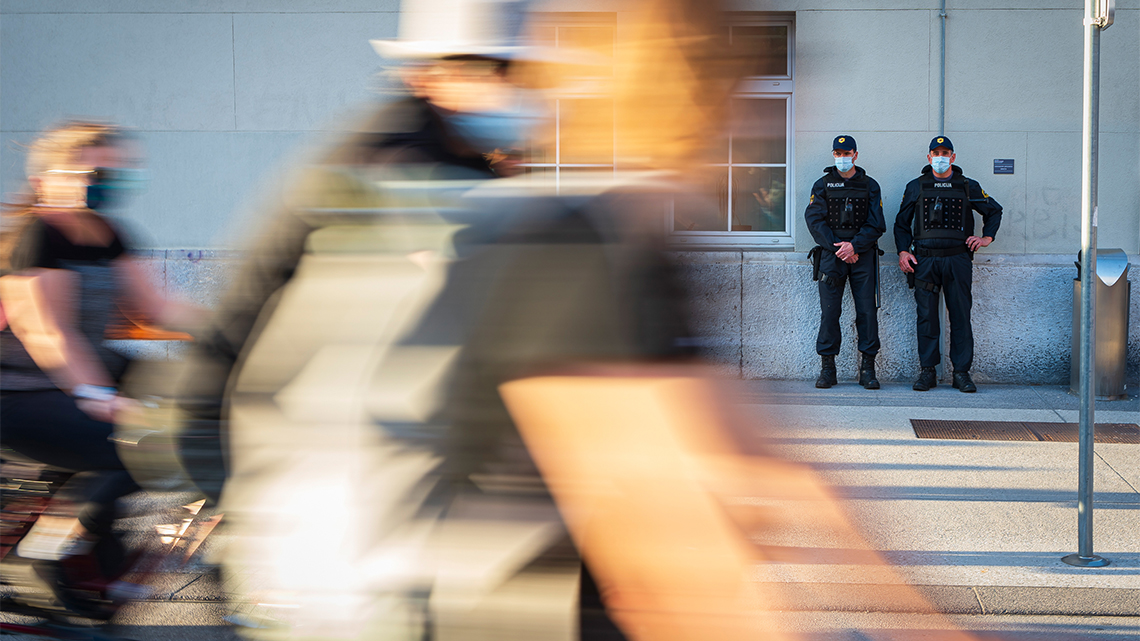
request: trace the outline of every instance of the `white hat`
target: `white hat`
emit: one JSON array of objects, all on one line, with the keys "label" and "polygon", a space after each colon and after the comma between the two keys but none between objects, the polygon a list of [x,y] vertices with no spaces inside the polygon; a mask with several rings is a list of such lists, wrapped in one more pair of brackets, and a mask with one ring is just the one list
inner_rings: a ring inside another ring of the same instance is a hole
[{"label": "white hat", "polygon": [[378,54],[386,58],[400,60],[423,60],[459,56],[476,56],[504,60],[545,58],[551,54],[541,47],[523,46],[519,40],[528,0],[403,0],[400,17],[399,34],[396,40],[372,40],[371,44]]}]

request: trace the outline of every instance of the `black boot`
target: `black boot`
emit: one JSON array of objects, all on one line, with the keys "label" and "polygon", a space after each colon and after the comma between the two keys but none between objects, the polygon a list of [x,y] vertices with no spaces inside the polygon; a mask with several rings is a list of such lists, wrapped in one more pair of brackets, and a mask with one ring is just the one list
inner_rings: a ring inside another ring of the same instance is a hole
[{"label": "black boot", "polygon": [[937,375],[934,367],[922,367],[919,377],[913,385],[912,389],[916,391],[926,391],[937,386]]},{"label": "black boot", "polygon": [[837,384],[837,373],[834,355],[821,355],[822,364],[820,374],[815,384],[815,388],[825,389],[829,388]]},{"label": "black boot", "polygon": [[861,353],[861,361],[859,371],[859,384],[869,390],[875,390],[880,389],[880,384],[877,379],[874,367],[875,355]]},{"label": "black boot", "polygon": [[972,380],[968,371],[959,372],[957,371],[953,373],[952,384],[953,388],[958,389],[962,392],[967,393],[973,393],[977,391],[977,387]]}]

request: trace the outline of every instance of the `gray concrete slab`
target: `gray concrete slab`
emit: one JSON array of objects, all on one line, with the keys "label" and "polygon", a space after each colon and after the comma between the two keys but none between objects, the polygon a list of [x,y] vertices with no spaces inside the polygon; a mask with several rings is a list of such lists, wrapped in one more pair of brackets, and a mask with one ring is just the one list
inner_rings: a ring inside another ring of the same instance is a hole
[{"label": "gray concrete slab", "polygon": [[[809,464],[834,486],[851,518],[902,579],[942,596],[938,608],[948,612],[1020,613],[1119,614],[1140,613],[1140,544],[1134,534],[1140,527],[1139,445],[1099,444],[1094,468],[1095,506],[1095,551],[1113,561],[1106,569],[1075,568],[1062,563],[1060,557],[1077,551],[1078,443],[918,440],[910,424],[911,418],[1076,422],[1075,401],[1061,387],[984,386],[990,392],[967,395],[941,388],[923,394],[890,386],[875,394],[852,385],[817,391],[808,383],[765,381],[739,384],[757,430],[765,432],[776,449],[793,460]],[[873,568],[860,564],[854,551],[836,550],[823,534],[795,530],[776,545],[817,546],[804,556],[815,561],[772,563],[757,567],[756,580],[803,584],[857,584],[867,582]],[[1097,421],[1118,422],[1136,419],[1132,409],[1098,410]],[[965,587],[974,592],[975,604],[969,603]],[[1129,408],[1130,401],[1115,406]]]},{"label": "gray concrete slab", "polygon": [[6,131],[38,131],[56,121],[77,115],[111,119],[123,125],[149,130],[219,130],[234,129],[233,47],[232,18],[224,14],[40,14],[6,14],[1,28],[5,51],[21,52],[5,58],[0,90],[7,96],[20,96],[19,100],[5,100],[0,112]]},{"label": "gray concrete slab", "polygon": [[126,605],[115,617],[110,631],[128,638],[173,641],[183,639],[234,639],[238,638],[232,627],[222,619],[228,612],[222,603],[185,603],[145,601]]},{"label": "gray concrete slab", "polygon": [[[979,383],[979,392],[972,394],[964,394],[943,383],[929,392],[914,392],[910,382],[885,382],[881,390],[865,390],[850,378],[830,389],[820,390],[815,388],[812,380],[752,380],[728,383],[743,403],[810,405],[926,407],[953,407],[1072,410],[1073,413],[1063,415],[1066,421],[1074,421],[1079,407],[1079,398],[1069,393],[1067,385],[1016,385]],[[1096,401],[1097,422],[1107,421],[1106,416],[1124,416],[1122,422],[1135,422],[1140,419],[1140,395],[1130,386],[1128,399],[1115,401]],[[1128,412],[1133,413],[1133,418],[1128,418]]]},{"label": "gray concrete slab", "polygon": [[928,614],[832,611],[804,613],[790,612],[770,615],[780,629],[799,634],[802,641],[861,641],[884,638],[920,641],[946,639],[943,631],[956,628],[973,631],[979,638],[989,641],[1112,641],[1134,640],[1140,632],[1140,628],[1135,617],[1032,616],[1026,615],[1002,616],[976,614],[945,616]]}]

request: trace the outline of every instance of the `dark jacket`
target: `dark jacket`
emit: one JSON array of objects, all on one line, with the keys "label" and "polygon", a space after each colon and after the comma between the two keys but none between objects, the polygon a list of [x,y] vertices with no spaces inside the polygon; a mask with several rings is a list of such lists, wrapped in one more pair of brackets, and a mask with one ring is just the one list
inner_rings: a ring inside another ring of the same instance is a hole
[{"label": "dark jacket", "polygon": [[[914,217],[916,213],[916,206],[922,191],[922,180],[933,173],[932,167],[928,165],[922,169],[922,176],[911,181],[906,186],[901,205],[894,224],[894,233],[897,251],[909,251],[914,243]],[[981,214],[983,218],[982,237],[995,238],[1001,221],[1002,206],[986,194],[977,181],[963,176],[961,168],[952,164],[952,173],[954,177],[963,177],[967,185],[971,209]],[[953,247],[962,243],[951,239],[927,239],[920,241],[921,246],[932,249]],[[966,219],[966,236],[974,236],[974,220],[972,215]]]},{"label": "dark jacket", "polygon": [[849,180],[840,176],[835,166],[825,168],[825,175],[817,180],[812,188],[809,204],[805,212],[805,219],[809,230],[818,245],[833,253],[838,248],[833,244],[841,241],[826,223],[827,209],[825,196],[827,182],[844,181],[851,183],[868,182],[869,191],[869,208],[867,221],[851,241],[856,253],[863,253],[871,249],[886,229],[880,185],[867,174],[863,168],[856,166],[854,175]]},{"label": "dark jacket", "polygon": [[216,501],[224,475],[219,438],[224,432],[225,396],[232,372],[238,367],[243,350],[256,339],[257,320],[268,315],[277,302],[277,294],[293,277],[314,229],[300,213],[306,207],[337,207],[358,196],[351,184],[342,187],[329,178],[335,174],[321,171],[322,167],[355,166],[405,170],[409,179],[494,178],[486,159],[449,133],[439,113],[423,99],[409,97],[382,106],[359,130],[337,145],[312,168],[305,169],[290,186],[282,201],[271,206],[266,227],[246,255],[233,281],[205,329],[196,338],[187,357],[178,403],[184,418],[183,460],[198,486]]}]

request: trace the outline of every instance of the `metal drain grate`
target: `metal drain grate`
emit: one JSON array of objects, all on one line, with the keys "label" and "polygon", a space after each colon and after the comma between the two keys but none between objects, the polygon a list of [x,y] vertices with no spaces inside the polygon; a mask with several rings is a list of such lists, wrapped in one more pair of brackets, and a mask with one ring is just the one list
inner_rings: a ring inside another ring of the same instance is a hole
[{"label": "metal drain grate", "polygon": [[[959,421],[910,419],[917,438],[960,440],[1079,442],[1079,425],[1075,423],[1063,423],[1000,421]],[[1140,444],[1140,425],[1132,423],[1097,423],[1095,427],[1095,443]]]}]

